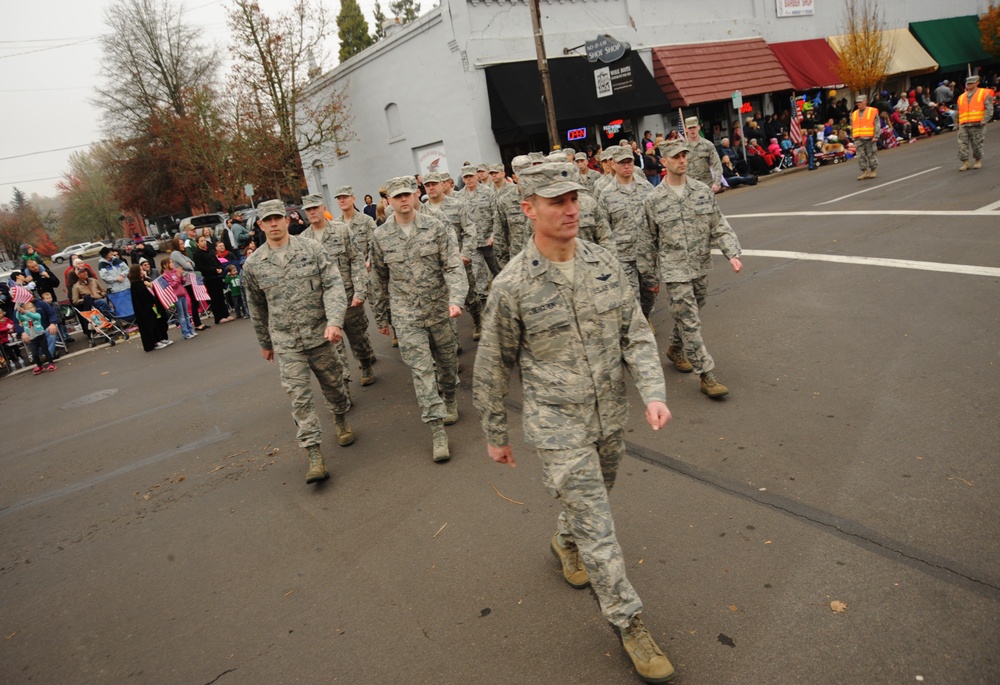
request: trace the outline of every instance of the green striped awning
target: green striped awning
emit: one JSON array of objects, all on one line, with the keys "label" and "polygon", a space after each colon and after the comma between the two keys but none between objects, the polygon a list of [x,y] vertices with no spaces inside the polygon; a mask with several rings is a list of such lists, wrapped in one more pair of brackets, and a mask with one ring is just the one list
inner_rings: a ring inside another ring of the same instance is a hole
[{"label": "green striped awning", "polygon": [[980,31],[978,25],[978,16],[971,15],[944,19],[910,23],[909,28],[912,33],[937,62],[942,73],[964,70],[967,64],[973,64],[991,60],[991,56],[982,48]]}]

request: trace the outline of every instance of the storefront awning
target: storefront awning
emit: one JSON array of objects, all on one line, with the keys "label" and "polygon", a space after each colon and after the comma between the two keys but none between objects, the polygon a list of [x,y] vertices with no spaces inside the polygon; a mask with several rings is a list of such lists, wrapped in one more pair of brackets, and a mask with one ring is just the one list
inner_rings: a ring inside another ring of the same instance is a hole
[{"label": "storefront awning", "polygon": [[988,61],[992,57],[983,49],[980,38],[981,35],[976,14],[945,19],[910,23],[909,30],[937,62],[941,71],[946,72],[965,70],[967,64]]},{"label": "storefront awning", "polygon": [[[612,118],[627,116],[637,117],[664,111],[669,108],[666,99],[639,55],[634,52],[613,64],[591,63],[581,57],[548,60],[556,117],[560,128],[581,126]],[[546,134],[546,122],[542,99],[541,82],[535,60],[490,66],[485,69],[493,130],[498,144],[503,145],[521,141],[533,135]]]},{"label": "storefront awning", "polygon": [[735,90],[740,90],[744,97],[777,91],[792,90],[793,86],[781,64],[762,38],[721,42],[668,46],[653,48],[654,77],[673,107],[684,107],[707,102],[729,99]]},{"label": "storefront awning", "polygon": [[824,39],[807,40],[778,43],[769,43],[768,46],[781,64],[791,81],[793,88],[799,92],[818,88],[837,87],[843,84],[837,72],[840,59]]},{"label": "storefront awning", "polygon": [[[883,32],[886,36],[893,49],[893,55],[885,76],[910,75],[916,75],[930,73],[937,70],[938,64],[917,41],[907,29],[891,29]],[[843,48],[847,41],[847,35],[829,36],[828,41],[833,49],[838,55],[842,54]]]}]

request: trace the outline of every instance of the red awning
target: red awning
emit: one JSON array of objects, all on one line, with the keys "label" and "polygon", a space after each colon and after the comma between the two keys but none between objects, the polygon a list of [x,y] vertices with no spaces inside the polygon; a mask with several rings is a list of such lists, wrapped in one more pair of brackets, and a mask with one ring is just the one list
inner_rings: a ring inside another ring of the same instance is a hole
[{"label": "red awning", "polygon": [[839,86],[843,83],[837,73],[840,59],[825,39],[808,40],[768,44],[788,75],[795,90],[802,91],[813,89]]},{"label": "red awning", "polygon": [[746,96],[793,89],[792,84],[780,63],[762,38],[721,42],[670,46],[653,48],[654,77],[673,107],[684,107],[707,102],[729,99],[736,89]]}]

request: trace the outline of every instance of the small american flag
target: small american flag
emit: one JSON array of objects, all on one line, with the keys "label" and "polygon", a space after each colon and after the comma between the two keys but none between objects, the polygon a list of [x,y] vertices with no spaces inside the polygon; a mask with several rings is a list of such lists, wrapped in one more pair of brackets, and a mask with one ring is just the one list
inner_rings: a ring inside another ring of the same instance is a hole
[{"label": "small american flag", "polygon": [[800,145],[802,142],[802,132],[800,124],[800,115],[797,100],[794,96],[791,99],[792,110],[791,108],[790,138],[795,145]]},{"label": "small american flag", "polygon": [[199,274],[191,273],[191,284],[196,300],[200,302],[205,302],[210,301],[210,297],[204,285],[203,279]]},{"label": "small american flag", "polygon": [[10,290],[13,301],[17,304],[23,304],[31,301],[34,299],[30,291],[26,288],[17,284],[11,286]]},{"label": "small american flag", "polygon": [[153,280],[152,285],[156,294],[163,306],[168,308],[177,302],[177,298],[170,284],[165,277],[161,275],[157,278]]}]

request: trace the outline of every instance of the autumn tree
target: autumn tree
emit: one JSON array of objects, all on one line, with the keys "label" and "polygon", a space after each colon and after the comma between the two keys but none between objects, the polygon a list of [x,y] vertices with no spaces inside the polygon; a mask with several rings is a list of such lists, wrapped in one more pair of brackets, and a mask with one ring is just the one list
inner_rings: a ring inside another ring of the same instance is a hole
[{"label": "autumn tree", "polygon": [[229,15],[229,27],[234,35],[246,36],[245,40],[231,42],[230,50],[234,59],[233,76],[257,111],[253,113],[260,131],[273,130],[280,151],[275,162],[283,182],[266,188],[276,196],[291,196],[297,199],[305,188],[302,154],[339,145],[352,138],[349,127],[350,119],[345,92],[342,88],[324,91],[322,97],[308,97],[310,61],[324,62],[323,44],[333,28],[322,3],[317,0],[295,0],[290,11],[271,17],[266,15],[253,0],[233,0]]},{"label": "autumn tree", "polygon": [[86,151],[74,151],[69,158],[70,169],[56,185],[62,200],[62,209],[60,216],[59,240],[63,244],[98,240],[105,236],[116,235],[121,231],[118,218],[121,214],[115,194],[110,167],[111,155],[107,144],[96,144]]},{"label": "autumn tree", "polygon": [[395,17],[399,19],[399,22],[404,25],[412,22],[418,18],[420,13],[420,3],[416,3],[412,0],[392,0],[388,5],[390,13]]},{"label": "autumn tree", "polygon": [[[23,191],[14,187],[11,202],[0,207],[0,245],[10,259],[18,259],[21,254],[21,245],[27,243],[34,245],[38,243],[50,243],[41,220],[34,208]],[[49,255],[53,252],[46,250]]]},{"label": "autumn tree", "polygon": [[373,12],[375,30],[372,36],[373,43],[385,38],[385,32],[384,25],[386,20],[386,16],[383,11],[381,6],[379,0],[376,0]]},{"label": "autumn tree", "polygon": [[995,58],[1000,59],[1000,6],[991,1],[986,12],[979,19],[979,28],[981,32],[981,42],[984,50],[989,54]]},{"label": "autumn tree", "polygon": [[885,30],[884,16],[877,0],[846,0],[844,12],[844,33],[840,47],[838,75],[845,85],[855,92],[866,94],[871,102],[886,77],[894,52],[894,48]]},{"label": "autumn tree", "polygon": [[342,0],[341,9],[336,20],[340,45],[339,54],[339,61],[343,62],[362,51],[374,43],[374,39],[368,32],[368,26],[357,0]]}]

